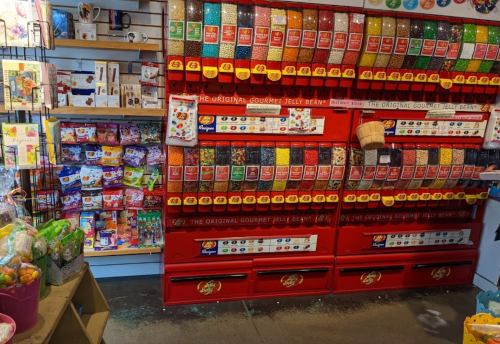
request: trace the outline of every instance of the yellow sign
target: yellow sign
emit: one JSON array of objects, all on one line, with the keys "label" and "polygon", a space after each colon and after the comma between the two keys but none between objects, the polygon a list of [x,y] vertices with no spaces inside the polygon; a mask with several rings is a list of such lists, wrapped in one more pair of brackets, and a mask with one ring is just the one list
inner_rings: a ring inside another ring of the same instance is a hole
[{"label": "yellow sign", "polygon": [[395,197],[391,197],[383,196],[382,198],[382,202],[384,206],[389,207],[393,206],[395,201],[394,198]]},{"label": "yellow sign", "polygon": [[465,192],[459,192],[456,194],[454,194],[453,198],[456,200],[461,200],[465,199]]},{"label": "yellow sign", "polygon": [[453,85],[453,81],[450,79],[440,79],[439,82],[442,88],[446,89],[450,89]]},{"label": "yellow sign", "polygon": [[338,194],[331,194],[326,197],[326,202],[331,203],[335,203],[339,202],[339,198]]},{"label": "yellow sign", "polygon": [[291,76],[295,76],[297,74],[295,66],[286,66],[282,71],[282,75]]},{"label": "yellow sign", "polygon": [[419,200],[424,201],[428,201],[430,198],[430,193],[423,193],[419,195]]},{"label": "yellow sign", "polygon": [[477,84],[480,85],[489,85],[489,78],[487,76],[483,76],[479,78]]},{"label": "yellow sign", "polygon": [[256,202],[256,197],[254,196],[245,196],[243,199],[243,203],[246,204],[255,204]]},{"label": "yellow sign", "polygon": [[240,196],[231,196],[229,199],[229,204],[236,205],[238,205],[242,203],[242,200]]},{"label": "yellow sign", "polygon": [[209,197],[203,196],[205,197],[200,197],[199,200],[199,204],[202,205],[211,205],[212,203],[212,199],[213,198]]},{"label": "yellow sign", "polygon": [[468,204],[472,205],[476,203],[477,199],[475,195],[465,195],[465,199]]},{"label": "yellow sign", "polygon": [[276,203],[279,204],[284,203],[284,196],[280,195],[275,195],[277,196],[273,196],[271,200],[272,203]]},{"label": "yellow sign", "polygon": [[479,199],[483,200],[488,198],[488,192],[482,192],[476,195],[477,199]]},{"label": "yellow sign", "polygon": [[339,78],[340,78],[342,74],[341,75],[341,70],[342,69],[333,67],[329,69],[327,75],[328,77]]},{"label": "yellow sign", "polygon": [[348,78],[352,79],[355,78],[356,74],[354,69],[347,69],[342,72],[342,77],[344,78]]},{"label": "yellow sign", "polygon": [[371,80],[373,79],[373,75],[372,71],[366,70],[364,72],[363,70],[359,76],[359,79],[362,80]]},{"label": "yellow sign", "polygon": [[290,196],[286,197],[286,203],[298,203],[298,196],[296,195],[288,195]]},{"label": "yellow sign", "polygon": [[400,193],[395,196],[395,201],[406,201],[407,197],[406,198],[406,193]]},{"label": "yellow sign", "polygon": [[426,73],[418,73],[414,79],[415,82],[425,82],[427,81],[427,77]]},{"label": "yellow sign", "polygon": [[463,75],[458,75],[453,79],[453,83],[458,84],[464,84],[465,79]]},{"label": "yellow sign", "polygon": [[369,202],[369,195],[367,194],[363,194],[359,196],[358,195],[356,199],[357,201],[358,202]]},{"label": "yellow sign", "polygon": [[245,68],[236,68],[236,73],[235,73],[237,78],[241,80],[245,80],[249,79],[250,75],[250,70]]},{"label": "yellow sign", "polygon": [[369,199],[370,201],[374,201],[376,202],[380,201],[380,193],[374,193],[370,195]]},{"label": "yellow sign", "polygon": [[206,78],[211,79],[216,78],[218,74],[218,71],[216,67],[213,67],[203,66],[203,74]]},{"label": "yellow sign", "polygon": [[298,76],[311,76],[311,68],[309,67],[300,67],[297,73]]},{"label": "yellow sign", "polygon": [[417,201],[419,198],[419,194],[416,192],[415,192],[408,195],[407,200],[410,201]]},{"label": "yellow sign", "polygon": [[453,192],[448,192],[444,194],[443,195],[443,200],[452,200],[453,198]]},{"label": "yellow sign", "polygon": [[326,77],[326,69],[323,67],[316,67],[312,74],[313,76],[320,77]]},{"label": "yellow sign", "polygon": [[195,197],[185,197],[183,201],[183,204],[186,205],[196,205],[197,203],[197,198]]},{"label": "yellow sign", "polygon": [[234,73],[234,68],[232,63],[222,63],[219,67],[219,72],[224,73]]},{"label": "yellow sign", "polygon": [[268,196],[259,196],[257,200],[257,203],[260,204],[269,204],[270,202],[270,197]]},{"label": "yellow sign", "polygon": [[324,203],[326,198],[325,199],[325,195],[321,194],[320,194],[313,196],[313,202],[318,203]]},{"label": "yellow sign", "polygon": [[201,71],[201,66],[199,62],[197,61],[188,61],[186,65],[186,71]]},{"label": "yellow sign", "polygon": [[182,61],[178,60],[171,60],[168,66],[168,69],[171,70],[176,70],[180,71],[184,70]]},{"label": "yellow sign", "polygon": [[442,193],[433,193],[431,196],[431,200],[441,200],[443,196]]},{"label": "yellow sign", "polygon": [[478,81],[477,78],[477,76],[473,75],[468,77],[465,83],[469,85],[476,85]]},{"label": "yellow sign", "polygon": [[382,71],[377,71],[379,72],[376,72],[374,76],[374,80],[381,81],[385,81],[387,79],[387,75],[386,72]]},{"label": "yellow sign", "polygon": [[401,73],[399,72],[392,72],[387,76],[387,80],[390,81],[400,81],[401,79]]},{"label": "yellow sign", "polygon": [[500,77],[494,77],[490,80],[489,81],[489,85],[494,86],[500,86]]},{"label": "yellow sign", "polygon": [[267,74],[267,72],[266,65],[260,64],[256,65],[251,69],[252,74]]},{"label": "yellow sign", "polygon": [[344,196],[344,202],[349,203],[351,203],[356,202],[357,198],[355,194],[349,194],[351,195]]},{"label": "yellow sign", "polygon": [[413,73],[404,73],[402,77],[401,81],[408,82],[413,82]]},{"label": "yellow sign", "polygon": [[179,197],[170,197],[168,200],[168,205],[176,206],[180,206],[181,204],[181,198]]},{"label": "yellow sign", "polygon": [[224,196],[216,196],[213,201],[214,204],[217,205],[223,205],[227,204],[227,198]]},{"label": "yellow sign", "polygon": [[267,76],[269,80],[273,81],[277,81],[281,79],[281,71],[277,70],[268,70],[267,72]]},{"label": "yellow sign", "polygon": [[431,74],[429,77],[428,75],[427,82],[432,83],[438,83],[440,82],[440,78],[439,74]]},{"label": "yellow sign", "polygon": [[300,203],[311,203],[312,199],[311,195],[301,195],[299,199]]}]

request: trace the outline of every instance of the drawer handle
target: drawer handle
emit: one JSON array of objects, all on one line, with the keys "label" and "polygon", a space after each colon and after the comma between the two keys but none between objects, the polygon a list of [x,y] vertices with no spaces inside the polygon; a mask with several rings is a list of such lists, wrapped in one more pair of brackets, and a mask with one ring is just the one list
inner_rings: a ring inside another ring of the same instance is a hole
[{"label": "drawer handle", "polygon": [[324,272],[328,272],[328,268],[314,268],[310,269],[300,269],[282,270],[257,271],[257,275],[273,275],[277,274],[298,273],[307,273]]},{"label": "drawer handle", "polygon": [[229,279],[246,278],[248,274],[231,274],[229,275],[208,275],[202,276],[182,277],[174,277],[170,278],[171,283],[172,282],[180,282],[195,281],[213,279]]},{"label": "drawer handle", "polygon": [[343,268],[339,269],[340,273],[360,272],[367,271],[380,271],[399,270],[403,270],[405,266],[403,265],[399,265],[395,266],[391,266],[373,267],[350,268]]},{"label": "drawer handle", "polygon": [[459,262],[451,262],[439,263],[423,264],[419,264],[413,265],[414,270],[415,269],[430,268],[437,267],[454,266],[471,265],[474,263],[471,261],[463,261]]}]

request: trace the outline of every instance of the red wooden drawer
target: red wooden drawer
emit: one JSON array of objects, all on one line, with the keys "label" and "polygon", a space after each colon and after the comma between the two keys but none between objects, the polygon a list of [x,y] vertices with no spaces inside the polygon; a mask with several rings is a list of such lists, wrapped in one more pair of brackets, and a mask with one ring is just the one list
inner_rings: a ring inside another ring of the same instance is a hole
[{"label": "red wooden drawer", "polygon": [[292,296],[306,294],[325,294],[330,292],[331,281],[333,270],[334,256],[319,256],[317,257],[279,258],[263,259],[254,259],[252,274],[254,296],[259,297]]},{"label": "red wooden drawer", "polygon": [[[166,264],[236,260],[246,260],[256,258],[272,258],[324,256],[328,255],[333,256],[335,233],[335,227],[312,225],[301,225],[295,226],[282,225],[271,228],[257,228],[253,229],[228,227],[219,227],[216,231],[205,227],[191,228],[167,232],[165,236],[165,245],[164,256]],[[283,246],[278,250],[267,249],[263,247],[262,252],[259,247],[259,241],[282,238]],[[237,245],[228,250],[236,249],[234,254],[219,254],[218,249],[220,241],[237,242]],[[311,244],[301,240],[299,245],[292,244],[297,237],[311,237]],[[254,247],[247,247],[242,255],[240,250],[243,240],[248,245],[251,240]],[[213,254],[206,254],[201,251],[209,246]],[[287,245],[291,249],[286,249]]]},{"label": "red wooden drawer", "polygon": [[336,258],[335,272],[333,280],[333,293],[359,292],[381,290],[400,289],[404,288],[404,284],[405,274],[408,269],[407,263],[409,254],[385,254],[381,255],[351,256],[344,256]]},{"label": "red wooden drawer", "polygon": [[406,276],[405,285],[408,287],[429,287],[443,285],[468,284],[472,283],[478,253],[477,250],[462,250],[453,252],[439,252],[417,253],[410,254],[410,259],[409,268]]},{"label": "red wooden drawer", "polygon": [[[335,254],[337,256],[363,254],[395,253],[425,251],[440,250],[450,250],[476,248],[478,247],[482,225],[481,223],[466,223],[464,224],[430,224],[371,226],[368,224],[361,224],[357,226],[348,226],[340,227],[339,231],[337,247]],[[456,242],[467,243],[471,245],[457,244],[450,244]]]},{"label": "red wooden drawer", "polygon": [[187,304],[218,301],[243,299],[248,297],[250,282],[252,261],[248,260],[246,261],[237,261],[196,264],[169,264],[165,265],[164,305],[170,305]]}]

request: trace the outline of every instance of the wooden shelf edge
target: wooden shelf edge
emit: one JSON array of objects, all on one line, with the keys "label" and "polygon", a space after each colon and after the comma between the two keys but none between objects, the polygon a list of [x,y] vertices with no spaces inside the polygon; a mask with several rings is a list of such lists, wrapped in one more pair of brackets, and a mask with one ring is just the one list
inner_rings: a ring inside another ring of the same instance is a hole
[{"label": "wooden shelf edge", "polygon": [[161,51],[159,44],[151,43],[131,43],[125,42],[103,41],[90,41],[86,40],[66,39],[55,39],[55,43],[56,47],[88,48],[89,49],[111,50],[132,51],[138,51],[157,52]]},{"label": "wooden shelf edge", "polygon": [[50,110],[49,110],[51,115],[57,114],[64,115],[83,115],[100,116],[104,115],[123,116],[153,117],[163,117],[165,113],[165,109],[147,109],[139,108],[141,109],[129,108],[117,108],[95,107],[79,107],[68,106]]},{"label": "wooden shelf edge", "polygon": [[101,251],[84,251],[84,257],[95,257],[108,256],[131,255],[144,254],[159,253],[163,252],[161,247],[154,247],[152,248],[146,248],[132,249],[134,248],[126,249],[109,250]]}]

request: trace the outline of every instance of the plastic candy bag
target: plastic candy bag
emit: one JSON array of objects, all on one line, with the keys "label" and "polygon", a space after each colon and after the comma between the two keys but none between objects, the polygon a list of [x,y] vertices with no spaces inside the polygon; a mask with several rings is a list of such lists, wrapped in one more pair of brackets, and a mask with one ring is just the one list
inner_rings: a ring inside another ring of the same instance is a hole
[{"label": "plastic candy bag", "polygon": [[0,257],[0,288],[6,288],[15,284],[17,280],[18,271],[21,265],[21,261],[20,257],[19,257],[14,254],[2,254]]},{"label": "plastic candy bag", "polygon": [[102,165],[109,166],[119,166],[122,158],[123,151],[123,147],[121,146],[102,146],[102,157],[101,161]]},{"label": "plastic candy bag", "polygon": [[170,95],[169,101],[168,120],[166,140],[166,145],[194,147],[198,142],[198,105],[196,96],[184,96]]},{"label": "plastic candy bag", "polygon": [[103,187],[106,188],[114,187],[119,186],[123,186],[123,173],[124,169],[123,166],[119,166],[115,167],[103,167]]},{"label": "plastic candy bag", "polygon": [[35,281],[40,276],[40,272],[38,267],[34,265],[27,263],[23,263],[20,267],[18,271],[18,279],[21,284],[24,284],[29,285]]},{"label": "plastic candy bag", "polygon": [[58,175],[61,182],[62,191],[64,192],[72,190],[81,189],[80,168],[74,167],[65,166]]},{"label": "plastic candy bag", "polygon": [[134,187],[142,187],[142,179],[144,171],[144,169],[142,168],[137,168],[126,166],[124,169],[124,185]]},{"label": "plastic candy bag", "polygon": [[138,167],[142,166],[146,162],[146,158],[147,150],[145,147],[135,146],[129,146],[125,148],[125,153],[123,157],[123,162],[134,167]]}]

